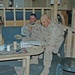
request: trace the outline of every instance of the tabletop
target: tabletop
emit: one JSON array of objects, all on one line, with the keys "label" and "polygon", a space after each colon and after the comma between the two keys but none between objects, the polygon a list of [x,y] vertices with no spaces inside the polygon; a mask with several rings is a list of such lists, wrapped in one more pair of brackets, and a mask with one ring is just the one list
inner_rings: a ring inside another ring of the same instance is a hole
[{"label": "tabletop", "polygon": [[[45,50],[41,47],[43,46],[33,46],[24,48],[20,48],[20,47],[16,49],[13,48],[13,43],[12,46],[10,49],[10,51],[4,50],[5,51],[0,51],[0,60],[4,60],[2,59],[5,58],[10,57],[8,58],[13,57],[18,57],[16,56],[20,57],[23,56],[21,57],[26,56],[28,56],[40,54]],[[20,50],[18,52],[15,50]]]}]

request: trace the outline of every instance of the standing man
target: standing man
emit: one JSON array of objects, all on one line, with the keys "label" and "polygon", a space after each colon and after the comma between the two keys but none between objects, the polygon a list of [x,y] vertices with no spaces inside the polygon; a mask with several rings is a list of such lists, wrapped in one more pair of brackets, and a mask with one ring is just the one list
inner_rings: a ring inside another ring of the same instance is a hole
[{"label": "standing man", "polygon": [[49,73],[49,69],[51,66],[52,56],[52,52],[57,53],[58,53],[58,51],[62,43],[64,38],[63,39],[64,31],[61,24],[59,24],[55,22],[55,23],[51,21],[47,15],[42,15],[41,17],[42,29],[41,27],[42,31],[42,41],[45,48],[44,57],[44,61],[43,59],[44,64],[44,68],[41,74],[42,75],[48,75]]}]

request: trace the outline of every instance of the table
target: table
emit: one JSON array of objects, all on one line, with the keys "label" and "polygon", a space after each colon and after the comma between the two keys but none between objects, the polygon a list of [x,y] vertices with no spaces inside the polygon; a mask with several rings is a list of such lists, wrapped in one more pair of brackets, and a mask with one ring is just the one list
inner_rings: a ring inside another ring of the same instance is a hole
[{"label": "table", "polygon": [[[40,46],[34,46],[26,48],[27,52],[28,53],[24,52],[14,52],[16,53],[9,52],[2,54],[0,54],[0,61],[10,60],[21,59],[22,59],[22,66],[25,68],[24,75],[29,75],[30,63],[30,56],[32,55],[36,55],[41,53],[45,50]],[[12,49],[13,51],[15,50],[13,49]]]}]

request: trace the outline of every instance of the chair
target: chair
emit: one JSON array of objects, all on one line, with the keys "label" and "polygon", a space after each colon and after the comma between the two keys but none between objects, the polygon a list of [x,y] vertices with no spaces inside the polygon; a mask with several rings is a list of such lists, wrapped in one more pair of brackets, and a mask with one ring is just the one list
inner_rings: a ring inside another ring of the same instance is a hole
[{"label": "chair", "polygon": [[67,57],[64,56],[64,46],[65,40],[67,33],[66,34],[64,37],[64,40],[59,50],[60,56],[60,61],[57,66],[56,69],[56,75],[63,75],[63,71],[71,72],[75,72],[75,58]]},{"label": "chair", "polygon": [[60,54],[60,58],[64,58],[65,57],[64,50],[64,46],[66,38],[68,31],[67,29],[65,32],[64,30],[64,39],[59,49],[58,53]]},{"label": "chair", "polygon": [[21,27],[23,26],[9,26],[7,27],[2,27],[2,36],[4,40],[4,44],[11,44],[15,41],[17,41],[18,43],[23,40],[14,38],[15,35],[21,35]]}]

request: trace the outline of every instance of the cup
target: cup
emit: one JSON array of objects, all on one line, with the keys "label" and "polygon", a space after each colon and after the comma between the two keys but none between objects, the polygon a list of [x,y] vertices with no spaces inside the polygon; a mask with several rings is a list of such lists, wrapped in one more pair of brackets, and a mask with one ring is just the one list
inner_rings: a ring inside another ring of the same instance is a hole
[{"label": "cup", "polygon": [[17,49],[17,42],[15,41],[13,42],[14,48],[15,49]]}]

